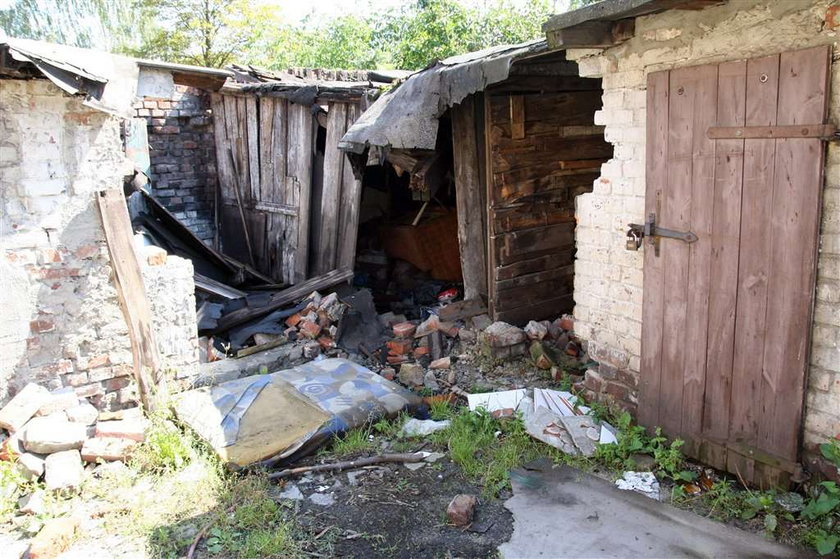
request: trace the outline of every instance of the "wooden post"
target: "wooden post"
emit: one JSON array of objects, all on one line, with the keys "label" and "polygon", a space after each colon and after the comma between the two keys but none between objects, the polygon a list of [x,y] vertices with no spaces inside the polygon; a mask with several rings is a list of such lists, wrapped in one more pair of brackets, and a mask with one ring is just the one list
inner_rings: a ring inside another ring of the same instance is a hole
[{"label": "wooden post", "polygon": [[135,377],[141,402],[148,412],[157,408],[158,399],[164,395],[166,390],[165,379],[161,373],[160,359],[152,325],[151,312],[142,278],[140,266],[135,250],[132,230],[125,199],[121,189],[109,189],[98,192],[96,196],[114,274],[114,281],[121,309],[127,323],[132,352]]},{"label": "wooden post", "polygon": [[471,299],[487,293],[487,271],[485,257],[485,248],[487,231],[485,227],[483,196],[481,196],[482,184],[479,162],[478,140],[477,131],[473,96],[469,96],[459,105],[452,109],[453,150],[458,224],[458,236],[466,299]]}]

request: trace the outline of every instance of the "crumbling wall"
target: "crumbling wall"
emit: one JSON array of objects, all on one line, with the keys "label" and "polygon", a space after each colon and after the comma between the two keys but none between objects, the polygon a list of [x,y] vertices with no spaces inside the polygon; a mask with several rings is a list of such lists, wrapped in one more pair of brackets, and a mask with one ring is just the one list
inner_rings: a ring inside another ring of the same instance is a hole
[{"label": "crumbling wall", "polygon": [[[144,283],[152,312],[153,328],[161,357],[162,366],[168,373],[168,378],[174,379],[176,389],[184,386],[197,375],[198,354],[197,327],[194,275],[192,261],[172,255],[161,259],[159,254],[147,256],[141,251],[140,256]],[[156,251],[162,254],[162,248]]]},{"label": "crumbling wall", "polygon": [[[644,221],[645,169],[646,75],[655,71],[759,56],[836,42],[838,35],[838,8],[828,0],[798,0],[750,1],[744,0],[695,11],[674,10],[637,19],[635,37],[621,45],[604,50],[569,50],[568,58],[577,60],[583,77],[603,77],[603,109],[596,114],[596,124],[606,125],[605,138],[616,146],[613,159],[604,165],[591,193],[578,197],[577,260],[575,270],[575,332],[588,341],[589,354],[600,363],[600,370],[588,373],[585,386],[594,392],[607,393],[631,410],[635,409],[641,349],[642,285],[643,252],[625,251],[626,223]],[[840,146],[831,142],[828,150],[809,384],[805,416],[805,445],[812,453],[817,444],[840,433],[840,233]],[[840,122],[840,65],[835,61],[832,67],[830,120]]]},{"label": "crumbling wall", "polygon": [[217,181],[215,147],[209,94],[194,88],[177,85],[171,99],[159,99],[145,98],[135,105],[136,116],[147,119],[151,166],[152,194],[199,238],[208,243],[212,241],[215,233],[214,218],[214,204]]},{"label": "crumbling wall", "polygon": [[[126,169],[119,119],[84,106],[80,98],[67,95],[47,80],[0,80],[0,311],[0,405],[30,381],[53,389],[69,386],[101,408],[116,408],[135,404],[136,392],[132,378],[132,358],[125,320],[119,306],[103,230],[95,201],[95,191],[121,186]],[[144,264],[144,276],[153,301],[153,318],[165,363],[185,375],[194,373],[196,333],[191,263],[170,257],[172,264],[153,269]]]},{"label": "crumbling wall", "polygon": [[110,276],[110,263],[94,196],[95,191],[123,184],[124,160],[119,119],[83,106],[81,99],[68,96],[47,80],[0,80],[0,194],[4,213],[0,219],[0,243],[2,247],[0,303],[0,400],[5,400],[31,380],[52,389],[72,385],[80,395],[89,396],[102,408],[128,403],[132,397],[128,385],[131,372],[131,355],[126,326]]}]

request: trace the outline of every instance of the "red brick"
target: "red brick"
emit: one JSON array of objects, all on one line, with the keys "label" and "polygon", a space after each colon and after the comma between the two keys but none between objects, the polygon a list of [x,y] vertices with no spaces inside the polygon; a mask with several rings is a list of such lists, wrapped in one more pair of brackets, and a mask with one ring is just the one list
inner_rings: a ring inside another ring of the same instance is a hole
[{"label": "red brick", "polygon": [[44,263],[58,263],[62,261],[61,255],[57,250],[53,249],[42,249],[39,254],[39,262],[43,264]]},{"label": "red brick", "polygon": [[320,336],[317,340],[321,347],[325,351],[331,349],[335,347],[335,343],[330,337],[324,336]]},{"label": "red brick", "polygon": [[591,369],[586,371],[584,379],[584,386],[588,389],[592,391],[597,393],[601,392],[604,382],[603,378],[595,371]]},{"label": "red brick", "polygon": [[455,496],[448,506],[446,513],[448,518],[451,523],[457,526],[465,526],[471,523],[473,516],[475,507],[477,503],[477,498],[473,495],[462,494]]},{"label": "red brick", "polygon": [[428,346],[422,346],[414,349],[413,354],[415,358],[418,358],[424,355],[425,355],[429,354],[429,350],[430,351]]},{"label": "red brick", "polygon": [[98,254],[100,250],[99,244],[89,244],[87,245],[83,245],[76,249],[73,254],[76,258],[81,259],[87,259]]},{"label": "red brick", "polygon": [[55,325],[52,320],[44,319],[38,319],[30,322],[30,330],[35,333],[41,333],[50,332],[55,330]]},{"label": "red brick", "polygon": [[638,387],[638,374],[632,372],[624,369],[619,369],[617,372],[617,380],[621,382],[630,388],[634,389]]},{"label": "red brick", "polygon": [[559,327],[564,330],[569,331],[574,331],[574,321],[572,317],[568,316],[562,316],[559,321]]},{"label": "red brick", "polygon": [[411,352],[413,343],[412,344],[412,340],[406,339],[390,340],[386,344],[388,348],[390,355],[406,355]]},{"label": "red brick", "polygon": [[72,361],[67,359],[63,359],[42,367],[41,371],[48,374],[57,374],[61,375],[69,373],[72,373],[74,369]]},{"label": "red brick", "polygon": [[133,448],[137,445],[137,441],[132,439],[116,437],[94,437],[85,441],[81,450],[81,456],[84,461],[94,463],[100,460],[105,461],[113,461],[124,460]]},{"label": "red brick", "polygon": [[120,378],[114,378],[104,381],[105,390],[108,392],[115,392],[119,390],[128,387],[132,381],[126,377],[122,377]]},{"label": "red brick", "polygon": [[315,322],[308,320],[302,320],[299,324],[299,330],[302,335],[307,338],[312,339],[316,339],[321,331],[321,327]]},{"label": "red brick", "polygon": [[835,5],[828,8],[826,12],[825,19],[825,25],[827,29],[832,30],[836,30],[840,25],[840,6]]},{"label": "red brick", "polygon": [[410,322],[402,322],[393,325],[393,332],[395,337],[402,338],[409,338],[413,337],[416,330],[416,326]]},{"label": "red brick", "polygon": [[302,318],[301,313],[295,313],[286,319],[285,323],[288,327],[293,328],[297,326],[301,322]]},{"label": "red brick", "polygon": [[88,377],[88,373],[84,372],[78,372],[80,373],[66,374],[62,375],[62,380],[65,386],[69,386],[76,387],[81,386],[89,382]]},{"label": "red brick", "polygon": [[629,389],[624,385],[617,382],[610,381],[606,383],[603,392],[621,401],[629,401]]},{"label": "red brick", "polygon": [[405,362],[408,360],[408,356],[404,355],[387,355],[387,362],[390,364],[400,364]]},{"label": "red brick", "polygon": [[89,369],[93,369],[107,366],[111,363],[109,354],[102,354],[89,358],[83,368],[79,368],[85,370]]},{"label": "red brick", "polygon": [[129,418],[129,419],[106,421],[99,421],[96,425],[96,437],[109,437],[129,439],[142,443],[145,439],[146,420],[142,418]]},{"label": "red brick", "polygon": [[76,385],[75,390],[76,394],[81,398],[85,398],[104,395],[104,391],[103,386],[99,383],[90,384],[77,386]]}]

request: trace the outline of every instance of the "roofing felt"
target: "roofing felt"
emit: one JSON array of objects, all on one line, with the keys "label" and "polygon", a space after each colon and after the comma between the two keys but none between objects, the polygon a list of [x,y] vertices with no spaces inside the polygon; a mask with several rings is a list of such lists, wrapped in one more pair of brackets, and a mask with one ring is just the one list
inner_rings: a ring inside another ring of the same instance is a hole
[{"label": "roofing felt", "polygon": [[451,107],[461,102],[470,94],[484,90],[487,86],[507,79],[513,62],[523,58],[548,52],[548,47],[544,39],[515,45],[503,45],[445,59],[411,75],[403,82],[384,94],[368,108],[347,132],[339,144],[340,149],[361,154],[367,147],[374,146],[401,149],[435,149],[438,128],[438,119]]}]

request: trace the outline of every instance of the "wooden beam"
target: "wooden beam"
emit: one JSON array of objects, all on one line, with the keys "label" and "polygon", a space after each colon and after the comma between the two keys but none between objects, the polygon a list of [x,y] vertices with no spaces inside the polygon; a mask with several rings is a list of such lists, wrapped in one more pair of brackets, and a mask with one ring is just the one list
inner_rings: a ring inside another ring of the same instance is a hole
[{"label": "wooden beam", "polygon": [[714,140],[719,139],[788,139],[805,138],[834,139],[836,131],[834,124],[820,124],[804,125],[751,126],[709,127],[707,131],[707,137]]},{"label": "wooden beam", "polygon": [[142,277],[139,261],[135,251],[133,233],[124,196],[121,189],[108,189],[98,192],[96,196],[114,275],[114,281],[121,309],[127,324],[132,353],[135,379],[137,383],[139,396],[145,409],[149,411],[156,409],[158,397],[165,397],[166,387],[165,378],[161,371],[160,358],[152,324],[151,312]]},{"label": "wooden beam", "polygon": [[487,229],[482,191],[484,187],[479,162],[479,142],[484,140],[477,135],[475,102],[473,96],[468,96],[463,102],[452,109],[453,152],[460,256],[466,299],[473,299],[487,292],[487,274],[485,252]]},{"label": "wooden beam", "polygon": [[525,100],[523,95],[512,95],[509,97],[510,109],[511,135],[512,139],[525,139]]},{"label": "wooden beam", "polygon": [[616,45],[633,37],[635,29],[635,20],[629,19],[616,22],[608,21],[588,21],[575,26],[562,29],[546,30],[546,37],[550,48],[604,48]]}]

